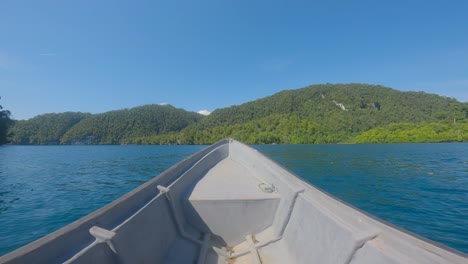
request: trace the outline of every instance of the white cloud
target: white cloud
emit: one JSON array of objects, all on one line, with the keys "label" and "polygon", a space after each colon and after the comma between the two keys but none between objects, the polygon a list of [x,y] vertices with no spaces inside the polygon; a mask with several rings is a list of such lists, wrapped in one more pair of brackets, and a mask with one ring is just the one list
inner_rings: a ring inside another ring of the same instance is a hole
[{"label": "white cloud", "polygon": [[170,104],[166,102],[160,102],[162,103],[158,103],[158,105],[163,106]]},{"label": "white cloud", "polygon": [[210,114],[210,113],[212,113],[207,110],[201,110],[196,113],[198,113],[206,116]]}]

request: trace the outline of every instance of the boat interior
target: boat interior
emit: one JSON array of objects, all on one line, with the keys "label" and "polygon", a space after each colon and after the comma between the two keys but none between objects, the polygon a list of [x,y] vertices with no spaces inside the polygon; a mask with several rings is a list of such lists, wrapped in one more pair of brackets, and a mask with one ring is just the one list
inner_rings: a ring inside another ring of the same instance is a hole
[{"label": "boat interior", "polygon": [[[440,248],[387,225],[349,206],[299,179],[255,150],[237,141],[225,140],[193,155],[152,180],[111,204],[23,249],[22,260],[41,258],[53,262],[76,263],[203,263],[215,264],[252,263],[425,263],[443,262],[447,260],[445,251]],[[449,257],[456,263],[462,257],[454,255]]]}]

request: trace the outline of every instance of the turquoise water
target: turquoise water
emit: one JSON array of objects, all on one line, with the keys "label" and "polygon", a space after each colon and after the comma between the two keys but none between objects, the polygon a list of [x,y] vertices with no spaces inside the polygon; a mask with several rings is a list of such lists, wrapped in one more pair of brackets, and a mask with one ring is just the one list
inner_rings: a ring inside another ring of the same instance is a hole
[{"label": "turquoise water", "polygon": [[0,150],[0,255],[4,254],[58,229],[107,204],[152,178],[171,166],[199,150],[205,146],[51,146],[2,146]]},{"label": "turquoise water", "polygon": [[448,144],[380,144],[358,145],[301,145],[279,146],[258,146],[257,148],[275,161],[314,185],[359,208],[384,220],[430,239],[464,252],[468,254],[468,144],[458,143]]},{"label": "turquoise water", "polygon": [[[254,146],[265,154],[306,180],[357,207],[399,226],[464,252],[468,252],[468,144],[389,144],[385,145],[292,145]],[[0,150],[0,255],[6,253],[45,235],[79,218],[112,201],[193,153],[199,150],[204,146],[2,146]]]}]

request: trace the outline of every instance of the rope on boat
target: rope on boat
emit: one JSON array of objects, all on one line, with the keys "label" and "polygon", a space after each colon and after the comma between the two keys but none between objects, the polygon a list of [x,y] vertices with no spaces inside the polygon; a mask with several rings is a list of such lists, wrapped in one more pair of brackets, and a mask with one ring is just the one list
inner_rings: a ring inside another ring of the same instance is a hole
[{"label": "rope on boat", "polygon": [[277,192],[277,190],[273,183],[269,185],[266,183],[260,183],[258,186],[262,191],[266,193],[270,193]]}]

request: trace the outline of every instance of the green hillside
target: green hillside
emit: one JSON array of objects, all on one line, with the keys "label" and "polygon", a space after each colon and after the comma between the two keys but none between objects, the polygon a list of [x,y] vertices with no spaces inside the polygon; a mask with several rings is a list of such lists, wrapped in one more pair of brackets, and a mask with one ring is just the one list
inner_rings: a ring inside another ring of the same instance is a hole
[{"label": "green hillside", "polygon": [[420,143],[425,142],[468,142],[468,123],[451,124],[449,123],[432,123],[422,122],[420,123],[396,123],[385,126],[372,129],[364,132],[354,138],[353,142],[358,143],[405,143],[416,142]]},{"label": "green hillside", "polygon": [[380,86],[361,84],[326,84],[315,85],[300,89],[283,91],[268,97],[240,105],[217,110],[200,122],[182,131],[181,138],[188,143],[211,143],[228,136],[234,137],[249,143],[257,144],[266,143],[282,143],[286,144],[305,143],[326,143],[353,142],[353,138],[364,131],[394,123],[405,122],[410,123],[431,122],[451,124],[454,119],[458,122],[464,122],[468,112],[468,104],[459,102],[453,99],[423,92],[404,92]]},{"label": "green hillside", "polygon": [[112,111],[100,114],[96,114],[85,119],[67,131],[61,139],[61,144],[75,144],[79,143],[92,144],[120,144],[130,138],[134,138],[146,136],[151,136],[173,132],[177,132],[191,124],[199,121],[202,116],[199,114],[179,109],[169,105],[146,105],[129,109]]},{"label": "green hillside", "polygon": [[53,113],[40,115],[28,120],[15,121],[15,123],[10,130],[11,135],[10,141],[14,144],[59,144],[62,137],[69,129],[84,119],[91,115],[87,113],[73,112],[66,112],[64,113]]},{"label": "green hillside", "polygon": [[[238,105],[216,110],[207,117],[170,106],[150,105],[87,116],[75,124],[61,130],[55,128],[54,121],[44,122],[37,122],[38,117],[25,121],[19,121],[12,130],[15,134],[13,144],[46,144],[50,142],[59,142],[63,144],[209,144],[226,137],[232,137],[247,143],[256,144],[279,144],[377,142],[397,142],[391,136],[383,137],[377,135],[395,133],[394,126],[402,126],[407,130],[420,131],[418,137],[405,137],[401,134],[402,142],[449,141],[466,141],[466,127],[468,115],[468,103],[460,103],[454,99],[422,92],[403,92],[382,86],[362,84],[321,84],[294,90],[286,90],[264,98]],[[24,130],[30,131],[23,137],[18,137]],[[437,136],[430,134],[433,127]],[[61,133],[44,133],[49,130]]]},{"label": "green hillside", "polygon": [[14,126],[9,131],[14,135],[10,138],[11,144],[120,144],[129,138],[133,138],[163,134],[171,132],[178,132],[189,125],[199,120],[202,116],[196,113],[190,112],[167,105],[146,105],[129,109],[112,111],[99,114],[87,114],[70,112],[58,114],[46,114],[38,116],[28,120],[16,121]]}]

